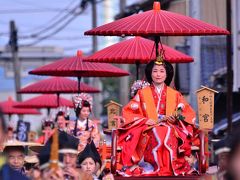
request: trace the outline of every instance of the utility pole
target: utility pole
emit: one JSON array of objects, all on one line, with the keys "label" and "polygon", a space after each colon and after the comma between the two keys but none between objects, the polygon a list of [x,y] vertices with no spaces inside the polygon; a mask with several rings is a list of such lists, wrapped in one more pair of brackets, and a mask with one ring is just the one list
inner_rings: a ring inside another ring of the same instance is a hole
[{"label": "utility pole", "polygon": [[[99,118],[101,114],[103,105],[101,105],[102,101],[102,94],[100,93],[92,95],[94,96],[94,101],[96,105],[94,109],[93,109],[95,117]],[[96,0],[91,0],[92,8],[92,28],[98,27],[97,26],[97,11]],[[97,36],[92,36],[92,53],[95,53],[97,50],[98,44],[97,40]],[[95,87],[101,90],[102,90],[102,84],[99,78],[95,77],[92,81]]]},{"label": "utility pole", "polygon": [[[92,6],[92,28],[98,27],[97,26],[97,13],[96,0],[91,0]],[[97,40],[97,36],[92,36],[92,45],[93,45],[92,49],[92,53],[95,53],[97,50],[98,43]]]},{"label": "utility pole", "polygon": [[[195,93],[198,88],[200,87],[201,77],[201,60],[200,62],[201,54],[201,40],[199,36],[192,36],[190,40],[191,45],[190,46],[190,53],[193,58],[194,58],[194,62],[190,63],[190,102],[194,109],[197,109],[197,102]],[[191,17],[198,19],[200,19],[200,0],[190,0],[190,7],[189,5],[190,11],[189,10]]]},{"label": "utility pole", "polygon": [[[232,100],[233,82],[233,78],[232,61],[232,38],[231,34],[226,36],[226,45],[227,69],[227,105],[226,105],[227,110],[228,128],[228,133],[230,134],[232,130]],[[232,32],[231,21],[231,0],[226,0],[226,13],[227,19],[226,17],[227,23],[227,29],[230,33]]]},{"label": "utility pole", "polygon": [[[120,80],[120,85],[119,89],[120,97],[120,104],[125,105],[128,103],[129,99],[129,94],[130,90],[129,85],[129,76],[125,76],[127,77],[121,77]],[[119,0],[120,9],[120,13],[124,12],[125,6],[126,8],[126,0]],[[127,71],[129,71],[129,65],[127,64],[121,64],[120,67],[121,68]]]},{"label": "utility pole", "polygon": [[16,26],[14,21],[10,21],[10,37],[9,44],[11,49],[13,65],[14,75],[15,86],[16,96],[16,100],[18,101],[22,101],[22,99],[21,94],[18,94],[17,91],[19,91],[21,87],[21,76],[20,72],[21,68],[20,69],[20,64],[18,56],[18,39]]}]

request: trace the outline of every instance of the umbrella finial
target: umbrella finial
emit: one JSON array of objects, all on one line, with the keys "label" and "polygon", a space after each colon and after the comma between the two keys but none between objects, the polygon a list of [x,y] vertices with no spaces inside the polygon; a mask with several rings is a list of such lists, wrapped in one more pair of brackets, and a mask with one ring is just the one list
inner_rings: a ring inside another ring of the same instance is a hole
[{"label": "umbrella finial", "polygon": [[82,57],[83,55],[83,51],[79,50],[77,52],[77,57]]},{"label": "umbrella finial", "polygon": [[12,96],[8,96],[8,101],[13,101],[13,100]]},{"label": "umbrella finial", "polygon": [[158,11],[162,10],[161,9],[161,7],[160,2],[156,1],[154,1],[153,8],[153,10]]}]

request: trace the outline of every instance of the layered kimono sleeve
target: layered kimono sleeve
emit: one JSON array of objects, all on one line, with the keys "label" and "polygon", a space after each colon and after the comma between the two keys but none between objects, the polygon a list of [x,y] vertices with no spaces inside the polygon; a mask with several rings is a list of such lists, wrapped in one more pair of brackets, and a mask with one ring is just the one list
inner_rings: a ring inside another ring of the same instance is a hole
[{"label": "layered kimono sleeve", "polygon": [[91,123],[93,123],[92,126],[91,137],[94,142],[95,146],[98,147],[99,145],[100,139],[100,135],[97,124],[93,122]]},{"label": "layered kimono sleeve", "polygon": [[193,109],[184,98],[181,93],[177,93],[177,108],[180,107],[182,108],[182,115],[186,118],[183,120],[189,124],[194,125],[195,125],[196,118],[196,114],[194,110]]},{"label": "layered kimono sleeve", "polygon": [[[182,139],[184,143],[178,148],[181,149],[185,149],[186,154],[189,155],[191,154],[191,148],[187,147],[189,146],[188,144],[200,145],[198,144],[200,143],[195,143],[196,141],[196,135],[198,135],[198,131],[196,127],[195,120],[196,122],[196,114],[192,107],[190,106],[184,98],[181,93],[178,92],[177,95],[177,107],[181,107],[182,109],[182,116],[184,117],[184,121],[179,121],[181,129],[180,131],[177,130],[179,135]],[[180,134],[185,134],[187,135],[185,138],[185,135],[181,136]],[[190,138],[187,138],[188,137]]]},{"label": "layered kimono sleeve", "polygon": [[124,119],[124,124],[122,127],[118,128],[118,146],[122,147],[121,158],[121,163],[127,166],[131,166],[140,160],[137,156],[137,155],[136,151],[139,140],[142,135],[142,131],[148,126],[144,123],[147,119],[144,115],[142,107],[139,96],[139,94],[138,94],[123,108],[122,112],[122,115]]},{"label": "layered kimono sleeve", "polygon": [[138,92],[134,98],[124,107],[122,111],[122,115],[124,119],[124,126],[132,123],[138,121],[142,120],[146,120],[146,118],[143,112],[142,105],[140,99],[139,91],[140,92],[139,90]]}]

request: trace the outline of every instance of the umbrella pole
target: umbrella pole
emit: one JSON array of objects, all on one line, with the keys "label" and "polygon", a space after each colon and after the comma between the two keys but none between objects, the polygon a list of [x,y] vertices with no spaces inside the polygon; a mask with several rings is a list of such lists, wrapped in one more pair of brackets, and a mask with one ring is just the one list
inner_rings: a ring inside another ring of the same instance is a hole
[{"label": "umbrella pole", "polygon": [[60,102],[60,93],[57,93],[57,105],[59,108]]},{"label": "umbrella pole", "polygon": [[49,117],[50,113],[50,108],[47,108],[47,114]]},{"label": "umbrella pole", "polygon": [[136,62],[136,80],[140,79],[139,78],[139,69],[140,63],[138,62]]},{"label": "umbrella pole", "polygon": [[164,60],[166,60],[165,53],[165,51],[162,44],[160,37],[159,36],[159,40],[161,48],[160,53],[159,51],[161,58],[162,56]]},{"label": "umbrella pole", "polygon": [[159,53],[158,49],[159,47],[158,46],[160,41],[160,37],[159,36],[155,36],[155,40],[153,41],[155,41],[156,53],[156,59],[158,57]]},{"label": "umbrella pole", "polygon": [[81,77],[77,77],[78,79],[78,96],[80,93],[80,85]]}]

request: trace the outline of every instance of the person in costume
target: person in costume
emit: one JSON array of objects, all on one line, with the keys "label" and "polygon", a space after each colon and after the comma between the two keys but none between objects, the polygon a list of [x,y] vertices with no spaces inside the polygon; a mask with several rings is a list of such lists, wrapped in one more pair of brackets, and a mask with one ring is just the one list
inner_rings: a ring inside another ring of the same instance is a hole
[{"label": "person in costume", "polygon": [[55,123],[57,123],[57,126],[59,130],[66,131],[67,129],[67,125],[66,127],[67,121],[66,120],[65,113],[62,111],[60,111],[56,114]]},{"label": "person in costume", "polygon": [[4,155],[5,154],[7,161],[8,165],[12,168],[24,174],[25,172],[24,166],[24,162],[25,154],[24,155],[25,150],[24,146],[8,146],[6,145],[3,151]]},{"label": "person in costume", "polygon": [[[55,180],[59,179],[64,180],[63,165],[63,156],[58,151],[62,144],[60,140],[62,138],[61,134],[66,132],[60,131],[56,129],[53,134],[47,141],[44,146],[40,149],[40,151],[38,155],[39,161],[39,165],[41,172],[41,179],[51,179]],[[55,164],[54,166],[53,168],[53,164]],[[55,137],[58,136],[57,138]]]},{"label": "person in costume", "polygon": [[94,179],[98,179],[99,177],[98,171],[99,171],[102,164],[100,156],[93,141],[89,142],[91,143],[87,143],[83,151],[79,154],[78,163],[83,171],[87,173],[92,176],[93,176]]},{"label": "person in costume", "polygon": [[14,138],[14,131],[13,127],[9,126],[7,132],[7,140],[13,140]]},{"label": "person in costume", "polygon": [[47,141],[45,145],[41,150],[38,156],[39,156],[40,164],[40,168],[42,171],[42,179],[49,178],[50,176],[54,179],[74,180],[83,179],[89,180],[93,179],[89,175],[78,168],[77,167],[77,160],[79,139],[72,136],[63,131],[57,129],[58,133],[58,151],[56,151],[56,154],[58,154],[58,169],[55,174],[52,171],[50,167],[51,161],[51,154],[53,146],[52,147],[53,141],[53,136]]},{"label": "person in costume", "polygon": [[69,179],[70,180],[84,179],[88,180],[92,179],[92,177],[77,167],[78,149],[79,139],[69,135],[66,133],[61,132],[59,136],[60,143],[59,144],[60,148],[59,149],[59,153],[63,155],[63,172],[65,180]]},{"label": "person in costume", "polygon": [[75,106],[75,110],[77,118],[75,124],[74,129],[70,130],[70,133],[75,136],[79,138],[80,140],[79,150],[80,152],[85,148],[86,144],[92,140],[93,140],[96,146],[98,147],[100,139],[100,134],[96,123],[93,122],[95,121],[90,120],[89,117],[92,110],[92,98],[89,94],[83,93],[82,93],[77,96],[73,97],[73,101]]},{"label": "person in costume", "polygon": [[50,138],[54,131],[53,128],[54,130],[54,122],[50,119],[45,119],[42,126],[42,133],[43,133],[36,141],[36,142],[41,144],[45,144],[49,138]]},{"label": "person in costume", "polygon": [[[6,156],[5,158],[4,154],[0,153],[0,179],[3,180],[15,179],[22,180],[27,180],[28,178],[20,172],[15,170],[9,166],[9,165],[6,160]],[[3,146],[3,144],[6,139],[7,129],[3,115],[1,108],[0,111],[0,146],[4,147]]]},{"label": "person in costume", "polygon": [[181,93],[169,87],[173,77],[173,68],[171,64],[165,61],[159,56],[156,61],[152,61],[148,63],[145,69],[145,75],[149,85],[145,83],[138,88],[134,87],[137,91],[136,94],[128,104],[123,108],[122,115],[125,123],[118,129],[119,136],[118,145],[122,147],[121,160],[123,165],[125,166],[121,175],[131,176],[145,174],[162,176],[183,175],[190,174],[192,171],[191,167],[187,161],[187,157],[191,156],[191,145],[192,140],[195,136],[195,113],[191,106],[186,102]]},{"label": "person in costume", "polygon": [[229,159],[231,148],[232,137],[229,134],[228,136],[216,143],[214,147],[215,147],[215,153],[217,156],[218,165],[218,169],[217,176],[219,180],[224,179],[224,177],[228,168],[229,163]]},{"label": "person in costume", "polygon": [[[0,109],[0,149],[2,152],[3,148],[3,144],[6,139],[7,139],[6,135],[8,131],[7,125],[6,125],[5,121],[1,108]],[[1,161],[0,164],[1,166]]]},{"label": "person in costume", "polygon": [[231,180],[240,180],[240,137],[240,132],[238,131],[236,131],[233,135],[232,133],[232,138],[230,144],[230,150],[228,156],[227,167],[227,171],[225,175],[224,173],[224,178],[222,179]]},{"label": "person in costume", "polygon": [[39,168],[39,160],[37,156],[35,155],[31,155],[27,154],[29,155],[25,156],[24,161],[25,172],[27,176],[28,177],[32,179],[39,179],[41,176]]},{"label": "person in costume", "polygon": [[215,179],[219,180],[223,180],[227,179],[226,177],[228,168],[229,166],[229,158],[231,149],[232,137],[231,135],[228,135],[222,139],[214,144],[214,152],[217,157],[217,168],[209,168],[209,169],[206,173],[206,174],[202,179],[209,179],[215,180]]}]

